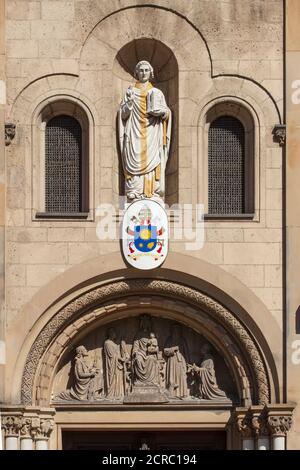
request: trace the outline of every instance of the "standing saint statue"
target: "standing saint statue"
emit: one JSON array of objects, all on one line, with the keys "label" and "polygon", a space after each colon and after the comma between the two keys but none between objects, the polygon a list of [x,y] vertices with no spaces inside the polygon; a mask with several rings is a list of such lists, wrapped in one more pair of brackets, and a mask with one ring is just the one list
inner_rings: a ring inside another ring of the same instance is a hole
[{"label": "standing saint statue", "polygon": [[149,62],[144,60],[137,63],[135,69],[134,76],[137,81],[134,86],[129,86],[120,107],[119,118],[119,138],[122,161],[125,178],[125,191],[128,201],[146,198],[163,198],[165,193],[165,171],[169,153],[171,136],[171,112],[167,105],[162,91],[152,85],[149,80],[154,78],[153,68]]},{"label": "standing saint statue", "polygon": [[188,348],[185,340],[182,335],[180,325],[175,323],[171,328],[171,334],[167,339],[164,350],[167,362],[166,367],[166,386],[171,396],[182,399],[188,396],[187,379],[187,365],[186,361],[188,361]]},{"label": "standing saint statue", "polygon": [[106,392],[106,398],[114,400],[121,400],[124,396],[126,387],[125,372],[126,372],[125,363],[128,358],[123,343],[119,346],[116,341],[117,337],[115,330],[113,328],[109,328],[107,338],[104,343],[103,350],[104,350],[105,366]]}]

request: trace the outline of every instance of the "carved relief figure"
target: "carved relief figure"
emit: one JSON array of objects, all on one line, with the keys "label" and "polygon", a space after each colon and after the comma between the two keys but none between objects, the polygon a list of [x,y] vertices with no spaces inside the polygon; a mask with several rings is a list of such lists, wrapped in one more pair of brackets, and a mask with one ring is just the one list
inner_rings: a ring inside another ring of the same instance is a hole
[{"label": "carved relief figure", "polygon": [[[226,364],[217,351],[213,352],[209,343],[203,345],[203,338],[198,340],[195,332],[184,327],[179,323],[171,323],[167,320],[145,314],[137,318],[131,317],[117,327],[122,329],[123,339],[119,341],[114,324],[106,330],[97,330],[85,339],[85,344],[90,345],[91,351],[87,351],[86,347],[81,345],[76,348],[76,354],[72,377],[73,379],[72,387],[55,395],[54,401],[82,401],[110,403],[177,403],[181,400],[186,400],[193,404],[193,400],[231,401],[227,396],[234,397],[233,387],[230,383],[231,377],[226,371]],[[63,383],[67,384],[70,368],[71,357],[68,362],[64,362],[64,375],[59,374],[56,389],[60,390]],[[215,371],[215,360],[218,356],[218,363],[227,394],[219,387]],[[165,345],[160,349],[160,340]]]},{"label": "carved relief figure", "polygon": [[157,338],[155,337],[155,333],[152,332],[151,331],[150,336],[148,343],[148,347],[147,348],[148,354],[155,354],[158,360],[158,354],[159,350]]},{"label": "carved relief figure", "polygon": [[134,86],[129,87],[121,104],[119,114],[119,138],[125,181],[125,191],[129,201],[144,198],[163,197],[165,192],[165,170],[170,148],[171,124],[171,112],[167,105],[162,91],[152,85],[150,81],[154,76],[153,68],[149,62],[143,60],[138,63],[135,68],[134,76],[137,81]]},{"label": "carved relief figure", "polygon": [[61,393],[55,398],[68,400],[72,399],[81,400],[88,400],[96,398],[96,395],[101,395],[103,388],[103,383],[102,376],[99,370],[94,367],[90,367],[87,361],[88,353],[85,347],[81,345],[76,348],[76,353],[74,371],[74,384],[71,389]]},{"label": "carved relief figure", "polygon": [[140,329],[135,338],[132,350],[132,369],[134,385],[142,386],[143,385],[159,385],[160,381],[160,365],[158,359],[158,344],[154,334],[152,332],[152,337],[150,338],[151,331],[150,330],[150,319],[147,315],[143,315],[140,320]]},{"label": "carved relief figure", "polygon": [[164,353],[167,359],[166,370],[166,386],[171,396],[183,398],[188,396],[187,379],[187,366],[186,362],[188,359],[188,349],[184,338],[182,336],[180,324],[173,324],[171,328],[171,333],[165,344]]},{"label": "carved relief figure", "polygon": [[227,397],[225,392],[219,389],[216,379],[213,356],[211,355],[210,344],[204,344],[201,351],[202,355],[202,361],[200,367],[193,364],[192,371],[196,374],[198,390],[197,397],[208,400],[226,399]]},{"label": "carved relief figure", "polygon": [[126,370],[125,363],[128,358],[125,349],[124,342],[121,347],[116,343],[116,333],[113,328],[109,328],[108,332],[108,336],[103,346],[105,362],[105,373],[106,393],[106,397],[109,399],[118,400],[124,397],[127,383]]}]

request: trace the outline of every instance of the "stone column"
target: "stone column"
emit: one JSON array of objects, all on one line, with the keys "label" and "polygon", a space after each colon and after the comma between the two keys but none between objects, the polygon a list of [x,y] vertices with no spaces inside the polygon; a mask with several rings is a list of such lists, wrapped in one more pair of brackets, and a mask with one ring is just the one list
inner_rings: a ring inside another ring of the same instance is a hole
[{"label": "stone column", "polygon": [[252,419],[251,417],[252,427],[253,431],[256,438],[256,450],[270,450],[270,434],[268,426],[267,417],[267,412],[264,406],[252,406],[251,411]]},{"label": "stone column", "polygon": [[49,418],[40,418],[39,425],[36,430],[35,439],[36,446],[36,450],[47,450],[49,449],[48,445],[49,439],[50,436],[54,426],[54,422],[53,419]]},{"label": "stone column", "polygon": [[255,450],[255,439],[252,427],[251,416],[248,410],[236,410],[236,422],[237,428],[241,436],[242,442],[242,450]]},{"label": "stone column", "polygon": [[286,450],[286,437],[287,433],[290,429],[292,424],[292,414],[278,414],[278,412],[270,411],[268,417],[268,424],[272,437],[272,450]]},{"label": "stone column", "polygon": [[4,450],[18,450],[19,446],[19,433],[21,426],[21,416],[17,415],[16,416],[12,415],[11,416],[4,415],[2,418],[2,423],[1,425],[3,430],[4,438]]}]

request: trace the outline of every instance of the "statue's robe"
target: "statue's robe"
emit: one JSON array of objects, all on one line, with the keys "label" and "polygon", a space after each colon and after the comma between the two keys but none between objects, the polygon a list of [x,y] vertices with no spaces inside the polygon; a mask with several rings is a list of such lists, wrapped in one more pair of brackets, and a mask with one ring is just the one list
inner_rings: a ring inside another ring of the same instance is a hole
[{"label": "statue's robe", "polygon": [[159,386],[159,365],[157,357],[157,354],[148,354],[149,337],[145,337],[144,333],[142,332],[135,338],[132,350],[132,361],[133,377],[134,385],[141,386],[150,385],[148,386],[154,385]]},{"label": "statue's robe", "polygon": [[86,364],[85,360],[81,357],[80,358],[76,357],[75,360],[74,377],[75,375],[74,386],[70,390],[70,397],[77,399],[83,400],[87,400],[89,397],[89,393],[91,382],[93,378],[90,371],[90,367]]},{"label": "statue's robe", "polygon": [[[119,140],[126,185],[125,189],[127,194],[132,193],[136,197],[145,196],[149,198],[156,195],[161,196],[164,194],[164,189],[165,169],[169,153],[171,134],[171,112],[167,106],[164,95],[161,91],[150,84],[144,89],[139,82],[132,89],[134,93],[134,99],[133,104],[128,100],[127,93],[121,104],[119,115]],[[165,120],[160,116],[148,115],[150,110],[154,111],[163,110],[166,114]]]},{"label": "statue's robe", "polygon": [[105,370],[106,388],[106,398],[118,400],[124,397],[124,365],[121,360],[120,351],[119,345],[110,339],[107,339],[104,343]]},{"label": "statue's robe", "polygon": [[[183,398],[188,396],[187,379],[187,367],[186,363],[187,355],[187,347],[183,338],[177,341],[170,337],[169,337],[166,342],[164,350],[164,353],[167,359],[166,368],[166,386],[169,391],[170,395],[175,396],[173,397]],[[179,351],[175,351],[175,347],[179,347]]]},{"label": "statue's robe", "polygon": [[224,391],[220,390],[217,384],[214,366],[213,358],[207,356],[202,362],[200,367],[197,372],[200,380],[199,387],[199,392],[200,398],[209,400],[226,399],[226,394]]}]

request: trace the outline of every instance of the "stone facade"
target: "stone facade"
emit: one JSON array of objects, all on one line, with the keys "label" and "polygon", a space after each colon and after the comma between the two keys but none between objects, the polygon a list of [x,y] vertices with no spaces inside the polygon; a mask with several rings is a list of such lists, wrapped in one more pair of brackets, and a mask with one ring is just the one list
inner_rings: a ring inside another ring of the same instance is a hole
[{"label": "stone facade", "polygon": [[[205,241],[202,249],[188,251],[185,242],[171,238],[169,257],[163,267],[149,276],[153,278],[184,280],[191,288],[193,276],[197,277],[199,290],[235,313],[262,350],[262,359],[270,385],[269,405],[298,400],[296,368],[289,371],[292,394],[287,393],[284,331],[286,331],[284,299],[285,246],[283,236],[283,160],[284,148],[282,140],[274,137],[273,128],[284,123],[283,55],[284,35],[283,1],[193,0],[106,1],[82,0],[5,0],[6,78],[6,123],[15,125],[15,135],[6,147],[6,180],[1,180],[6,186],[5,218],[6,222],[5,250],[6,322],[5,332],[6,350],[5,387],[1,398],[5,405],[20,405],[23,372],[26,358],[36,339],[54,315],[76,298],[106,282],[143,276],[127,268],[119,253],[119,240],[98,241],[96,229],[99,221],[98,205],[104,203],[119,205],[119,163],[117,150],[116,119],[119,104],[132,77],[128,71],[136,60],[152,57],[175,118],[174,144],[167,176],[167,203],[204,204],[207,211],[207,163],[208,115],[229,112],[253,123],[254,192],[255,210],[252,218],[205,220]],[[89,183],[88,192],[88,213],[85,219],[56,219],[39,216],[44,210],[42,127],[46,116],[59,109],[62,113],[80,107],[87,135]],[[288,259],[294,267],[288,268],[292,313],[296,308],[298,291],[295,282],[297,267],[295,254],[291,251]],[[292,232],[290,246],[297,247],[296,234],[297,215],[294,210],[287,211]],[[288,202],[295,199],[296,188],[295,165],[287,174],[295,188],[290,190]],[[289,433],[289,448],[300,447],[297,431]],[[151,305],[141,299],[136,309]],[[53,437],[52,447],[59,446],[59,438]],[[297,1],[289,0],[289,8],[296,8]],[[37,366],[43,385],[42,363]],[[246,402],[242,406],[263,404]],[[224,411],[224,428],[228,417]],[[236,436],[231,445],[238,446]],[[44,401],[37,406],[50,406]],[[0,80],[4,72],[0,64]],[[175,223],[171,220],[171,234]],[[4,22],[4,9],[0,19]]]}]

